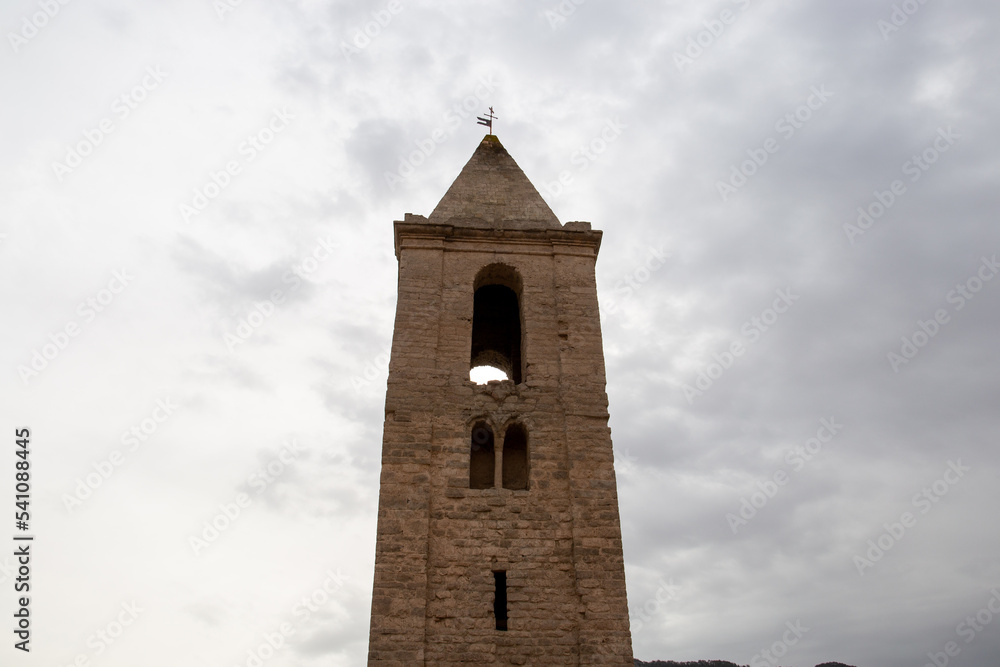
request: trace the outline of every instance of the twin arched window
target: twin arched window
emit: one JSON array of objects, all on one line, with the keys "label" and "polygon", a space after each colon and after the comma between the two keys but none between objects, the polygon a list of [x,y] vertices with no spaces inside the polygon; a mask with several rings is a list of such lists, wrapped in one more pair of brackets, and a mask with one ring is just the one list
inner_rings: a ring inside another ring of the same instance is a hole
[{"label": "twin arched window", "polygon": [[487,423],[480,421],[475,424],[472,430],[470,444],[469,489],[495,488],[496,480],[496,472],[499,458],[500,482],[503,488],[514,490],[528,490],[528,444],[527,431],[521,423],[515,423],[508,426],[505,433],[502,447],[498,451],[494,445],[494,434],[492,429]]}]

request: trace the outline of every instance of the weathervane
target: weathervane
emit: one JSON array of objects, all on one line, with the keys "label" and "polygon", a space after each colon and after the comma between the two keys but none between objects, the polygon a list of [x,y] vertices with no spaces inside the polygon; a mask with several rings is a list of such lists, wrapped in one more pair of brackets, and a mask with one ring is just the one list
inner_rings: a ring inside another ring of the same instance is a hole
[{"label": "weathervane", "polygon": [[489,113],[488,117],[477,117],[478,124],[486,126],[489,128],[489,132],[492,136],[493,133],[492,128],[492,121],[497,118],[494,114],[492,105],[489,109]]}]

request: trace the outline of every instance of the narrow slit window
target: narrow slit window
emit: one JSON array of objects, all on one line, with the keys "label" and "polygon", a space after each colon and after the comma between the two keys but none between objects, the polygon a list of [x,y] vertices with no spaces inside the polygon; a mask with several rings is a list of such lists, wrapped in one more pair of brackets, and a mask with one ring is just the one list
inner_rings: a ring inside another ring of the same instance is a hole
[{"label": "narrow slit window", "polygon": [[502,631],[506,631],[508,618],[507,607],[507,586],[506,571],[494,571],[495,587],[494,612],[496,623],[496,629]]},{"label": "narrow slit window", "polygon": [[485,489],[494,487],[495,456],[494,451],[494,437],[492,429],[485,423],[479,422],[472,428],[470,447],[469,489]]},{"label": "narrow slit window", "polygon": [[527,434],[523,425],[519,424],[513,424],[508,428],[503,440],[502,459],[502,485],[504,489],[521,490],[528,490],[528,451]]}]

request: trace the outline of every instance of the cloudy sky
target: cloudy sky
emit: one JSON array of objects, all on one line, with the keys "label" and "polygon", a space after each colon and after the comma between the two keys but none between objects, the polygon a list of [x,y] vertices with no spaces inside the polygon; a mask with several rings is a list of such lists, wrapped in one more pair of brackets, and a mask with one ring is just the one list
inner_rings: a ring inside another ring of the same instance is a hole
[{"label": "cloudy sky", "polygon": [[[1000,48],[995,35],[1000,7],[986,0],[681,3],[181,0],[174,2],[9,0],[1,7],[0,256],[4,318],[0,334],[1,498],[14,504],[15,428],[31,429],[32,653],[27,658],[5,640],[3,664],[175,667],[359,665],[366,658],[386,364],[394,313],[396,272],[391,223],[408,212],[428,215],[485,134],[474,115],[495,107],[496,133],[562,221],[587,220],[604,231],[598,277],[635,657],[643,659],[708,659],[808,667],[826,660],[881,667],[1000,664],[1000,533],[997,529],[1000,288],[999,280]],[[2,555],[0,612],[14,613],[14,558]],[[0,535],[13,546],[13,516]]]}]

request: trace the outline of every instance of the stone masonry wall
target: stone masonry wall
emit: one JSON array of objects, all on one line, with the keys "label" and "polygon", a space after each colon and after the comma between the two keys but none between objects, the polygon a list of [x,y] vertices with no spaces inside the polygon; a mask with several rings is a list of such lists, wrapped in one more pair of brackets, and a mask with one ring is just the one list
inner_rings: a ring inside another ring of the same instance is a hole
[{"label": "stone masonry wall", "polygon": [[[397,225],[399,292],[387,390],[369,665],[632,665],[620,530],[594,269],[600,237],[599,232],[466,232],[445,225]],[[525,377],[521,386],[508,381],[479,386],[468,380],[474,280],[481,268],[496,263],[512,266],[520,275]],[[470,431],[477,420],[492,425],[498,450],[507,426],[517,420],[528,428],[529,490],[469,489]],[[496,630],[493,612],[494,570],[507,571],[509,630]]]}]

